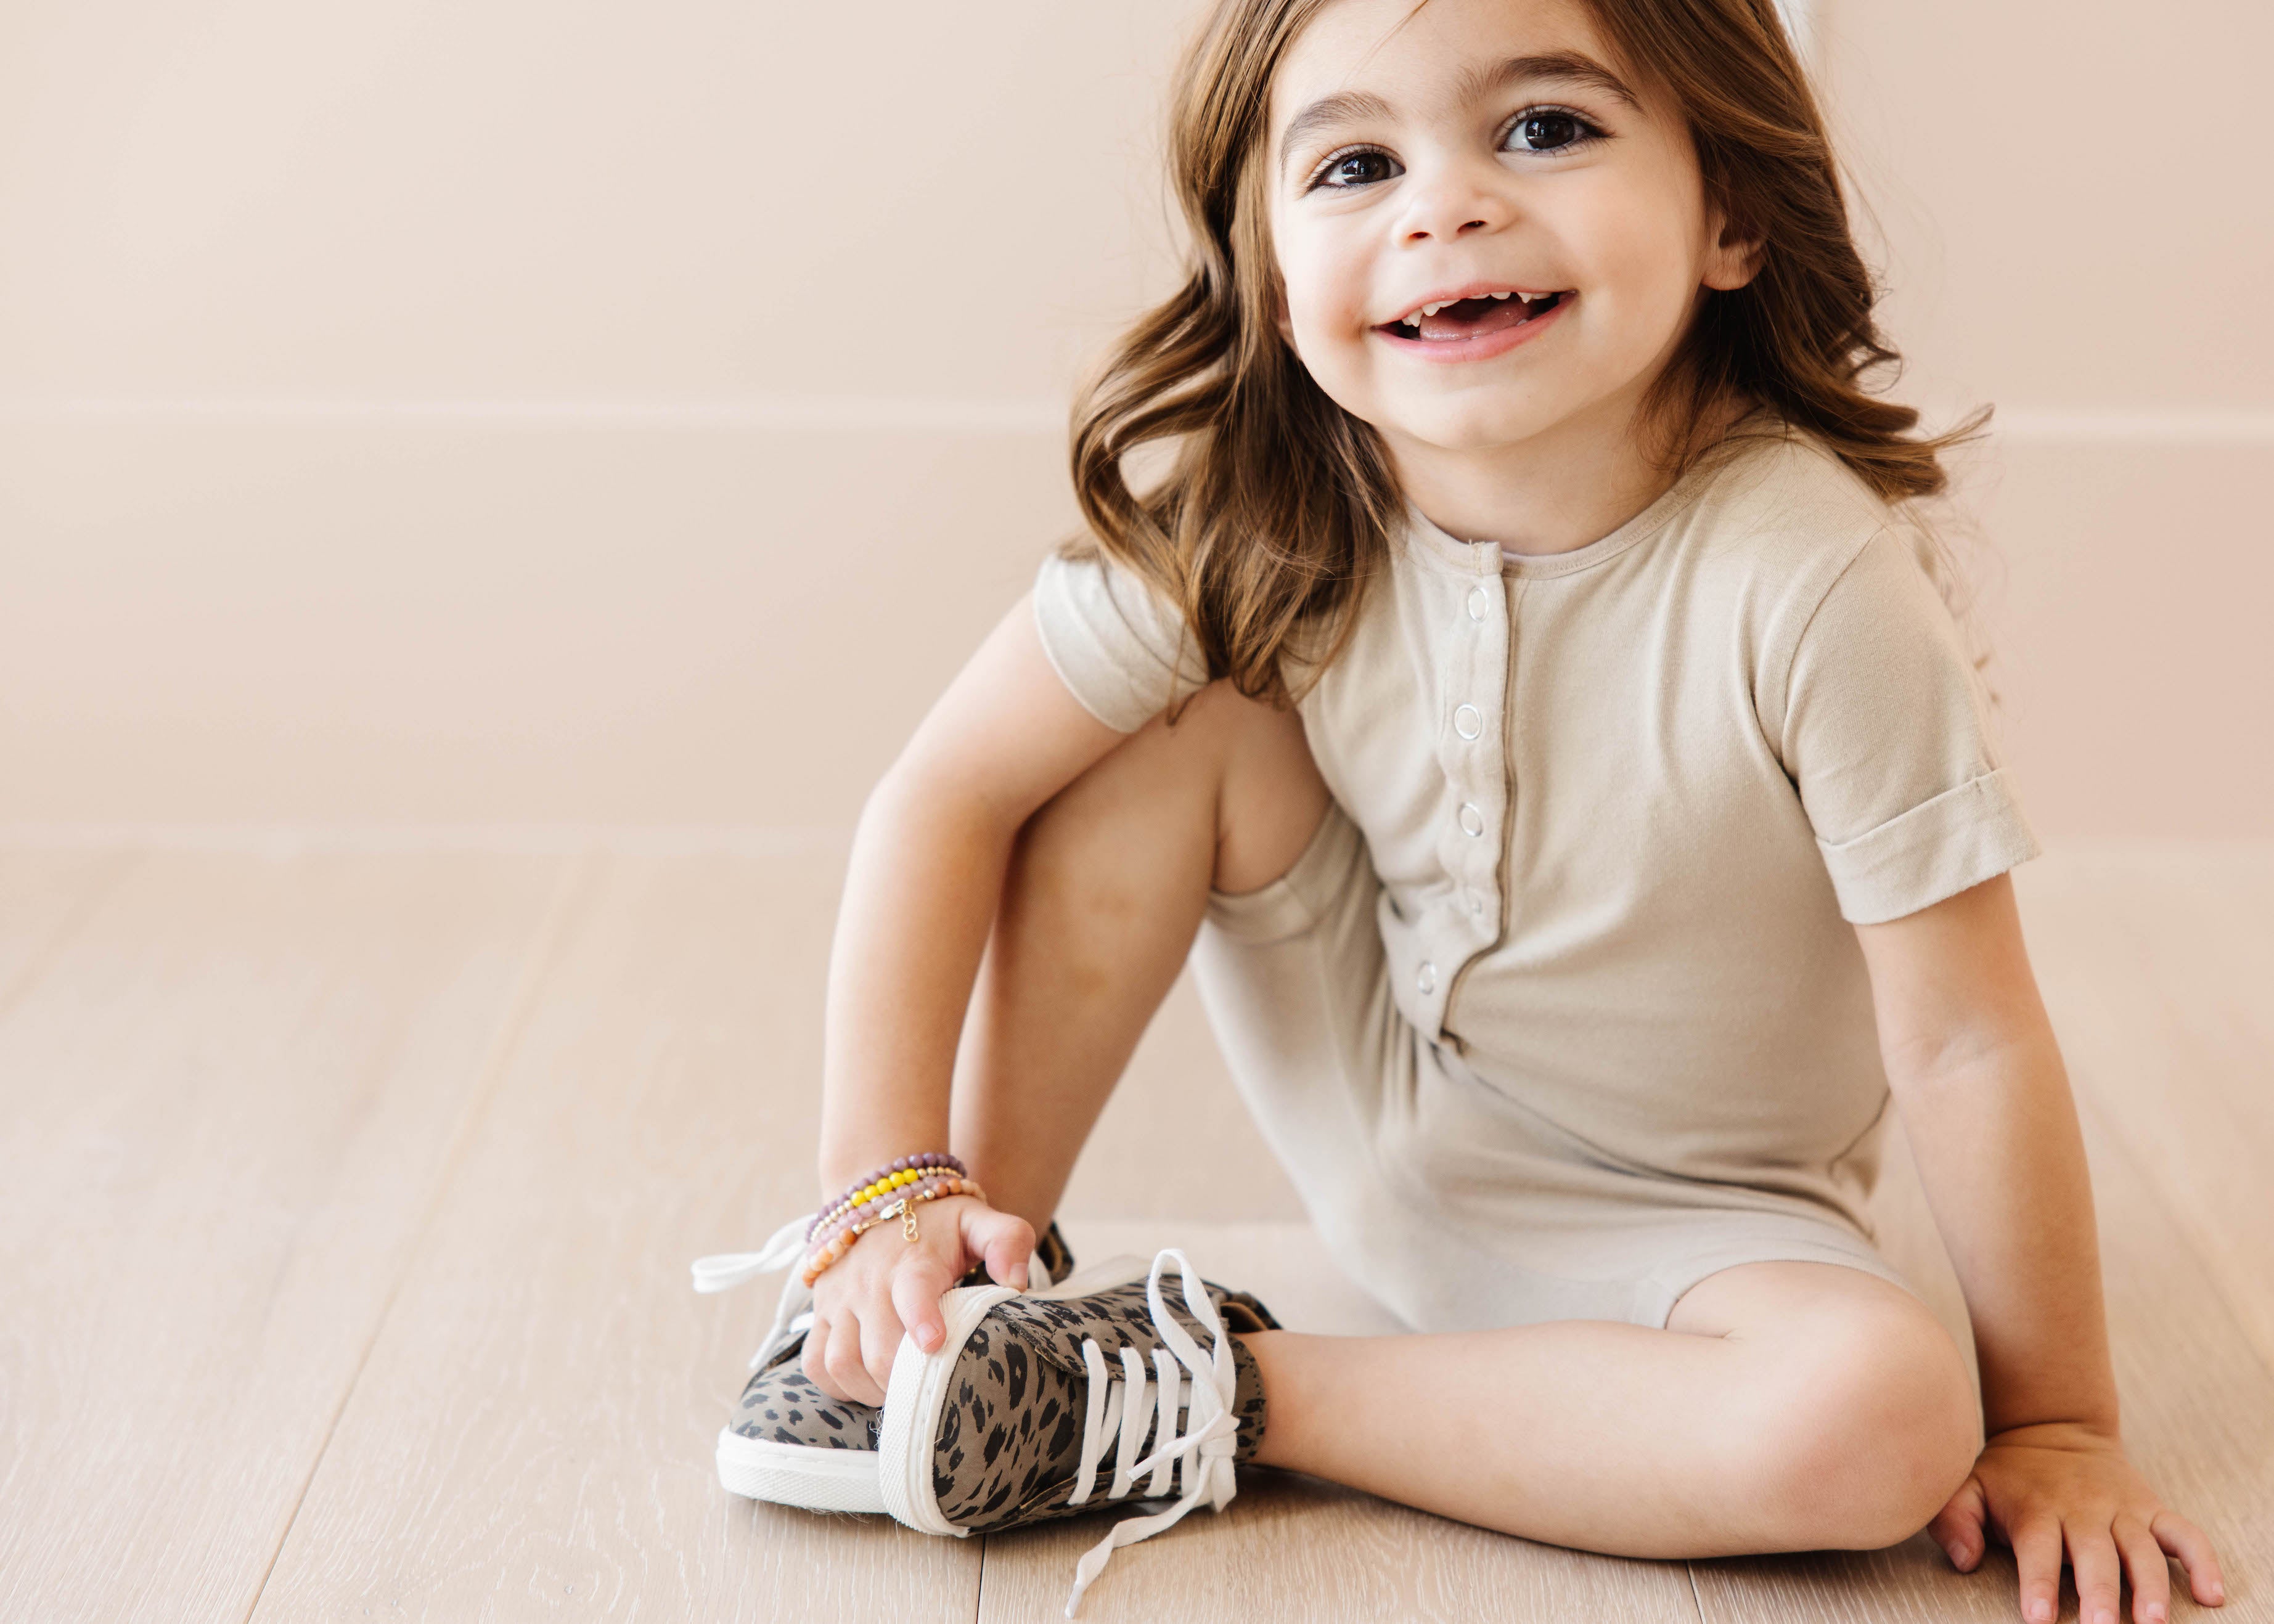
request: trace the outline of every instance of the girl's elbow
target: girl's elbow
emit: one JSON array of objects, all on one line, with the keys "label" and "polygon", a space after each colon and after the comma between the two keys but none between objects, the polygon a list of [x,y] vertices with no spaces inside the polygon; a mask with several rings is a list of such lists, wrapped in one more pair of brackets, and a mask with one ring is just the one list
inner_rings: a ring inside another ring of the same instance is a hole
[{"label": "girl's elbow", "polygon": [[917,829],[991,843],[1007,842],[1025,822],[1027,814],[1008,804],[1004,797],[990,794],[985,774],[968,764],[949,763],[911,749],[901,754],[872,786],[862,805],[856,838],[868,839]]}]

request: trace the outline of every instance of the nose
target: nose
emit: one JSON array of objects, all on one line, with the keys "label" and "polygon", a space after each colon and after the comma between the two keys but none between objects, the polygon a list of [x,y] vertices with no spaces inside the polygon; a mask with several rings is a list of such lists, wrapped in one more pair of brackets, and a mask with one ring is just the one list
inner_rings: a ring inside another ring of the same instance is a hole
[{"label": "nose", "polygon": [[1514,212],[1502,192],[1470,165],[1455,163],[1433,171],[1408,191],[1409,204],[1397,223],[1397,241],[1402,247],[1448,243],[1468,237],[1486,235],[1508,224]]}]

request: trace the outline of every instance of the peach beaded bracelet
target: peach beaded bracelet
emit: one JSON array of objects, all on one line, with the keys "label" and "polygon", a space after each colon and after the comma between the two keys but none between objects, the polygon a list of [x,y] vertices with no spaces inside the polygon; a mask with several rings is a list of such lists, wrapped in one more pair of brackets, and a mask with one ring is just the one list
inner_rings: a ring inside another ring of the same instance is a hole
[{"label": "peach beaded bracelet", "polygon": [[919,1179],[915,1184],[902,1187],[904,1192],[880,1209],[844,1222],[825,1242],[809,1252],[800,1280],[808,1289],[868,1230],[896,1216],[902,1221],[904,1238],[911,1243],[918,1238],[915,1207],[925,1201],[965,1194],[984,1201],[986,1194],[975,1182],[958,1175]]}]

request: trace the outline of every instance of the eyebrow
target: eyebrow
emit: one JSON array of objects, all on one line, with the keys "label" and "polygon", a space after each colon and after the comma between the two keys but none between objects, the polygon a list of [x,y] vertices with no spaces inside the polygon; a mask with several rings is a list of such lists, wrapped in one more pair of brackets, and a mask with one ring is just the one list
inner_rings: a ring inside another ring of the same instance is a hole
[{"label": "eyebrow", "polygon": [[1464,100],[1475,101],[1517,83],[1538,79],[1555,79],[1584,86],[1614,97],[1631,109],[1640,107],[1635,94],[1610,69],[1576,51],[1511,57],[1490,70],[1472,70],[1464,75],[1461,89]]},{"label": "eyebrow", "polygon": [[1392,116],[1392,109],[1383,98],[1366,92],[1344,92],[1314,102],[1299,112],[1290,123],[1283,137],[1279,162],[1283,169],[1300,144],[1325,128],[1370,118],[1385,119]]}]

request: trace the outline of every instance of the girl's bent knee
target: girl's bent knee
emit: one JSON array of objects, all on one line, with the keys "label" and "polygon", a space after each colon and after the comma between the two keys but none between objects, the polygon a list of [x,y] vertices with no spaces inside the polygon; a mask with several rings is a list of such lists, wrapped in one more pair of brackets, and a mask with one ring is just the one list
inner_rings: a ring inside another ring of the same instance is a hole
[{"label": "girl's bent knee", "polygon": [[1947,1335],[1921,1311],[1907,1317],[1872,1315],[1827,1337],[1790,1361],[1759,1460],[1765,1507],[1788,1548],[1878,1549],[1904,1540],[1927,1524],[1970,1472],[1980,1445],[1979,1408],[1962,1360]]},{"label": "girl's bent knee", "polygon": [[1300,718],[1292,710],[1250,699],[1220,681],[1197,697],[1193,710],[1209,706],[1204,724],[1216,732],[1220,761],[1216,861],[1212,883],[1217,891],[1235,894],[1259,890],[1287,874],[1308,846],[1329,808],[1330,795],[1311,755]]}]

